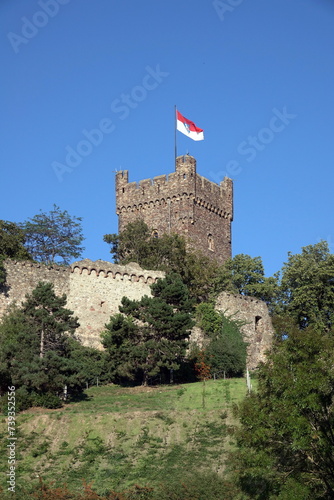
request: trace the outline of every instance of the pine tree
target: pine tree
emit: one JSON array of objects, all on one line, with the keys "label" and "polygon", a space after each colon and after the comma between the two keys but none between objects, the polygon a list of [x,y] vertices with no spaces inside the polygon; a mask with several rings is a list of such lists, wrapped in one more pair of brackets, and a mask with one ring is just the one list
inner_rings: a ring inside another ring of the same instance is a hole
[{"label": "pine tree", "polygon": [[13,306],[0,323],[0,391],[4,393],[9,385],[13,385],[17,388],[18,404],[23,408],[36,404],[49,406],[60,405],[59,395],[62,391],[65,383],[73,392],[81,391],[83,384],[81,367],[71,356],[74,345],[68,341],[78,326],[77,318],[73,317],[71,311],[65,308],[66,302],[66,296],[59,297],[55,295],[53,285],[49,283],[40,283],[27,298],[21,308]]},{"label": "pine tree", "polygon": [[39,355],[42,359],[46,351],[52,350],[61,354],[64,347],[65,333],[73,334],[75,330],[79,325],[76,318],[72,316],[73,312],[65,308],[66,302],[66,295],[60,297],[55,294],[54,287],[51,283],[44,283],[40,282],[38,285],[27,298],[22,307],[22,310],[28,323],[33,327],[39,340]]},{"label": "pine tree", "polygon": [[190,314],[192,305],[187,288],[177,274],[171,274],[164,279],[151,286],[153,297],[144,296],[139,302],[123,297],[120,309],[121,314],[112,317],[102,338],[103,345],[108,351],[112,366],[111,370],[116,377],[135,380],[141,377],[142,384],[146,385],[151,377],[155,377],[164,370],[177,370],[185,355],[188,337],[193,324]]}]

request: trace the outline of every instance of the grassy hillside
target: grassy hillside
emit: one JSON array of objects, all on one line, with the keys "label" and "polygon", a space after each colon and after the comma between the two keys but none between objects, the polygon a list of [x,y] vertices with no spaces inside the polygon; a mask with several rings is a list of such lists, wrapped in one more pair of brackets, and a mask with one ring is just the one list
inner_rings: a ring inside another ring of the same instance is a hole
[{"label": "grassy hillside", "polygon": [[[54,481],[56,485],[67,483],[71,489],[81,489],[83,477],[87,482],[93,482],[93,487],[100,495],[112,489],[119,491],[136,484],[157,487],[167,481],[184,482],[203,473],[221,476],[224,472],[226,452],[231,447],[231,434],[234,423],[232,415],[232,405],[246,395],[245,379],[206,381],[203,409],[203,383],[197,383],[175,386],[124,388],[112,385],[87,389],[87,399],[58,410],[32,409],[17,416],[18,427],[16,449],[18,459],[16,489],[28,485],[32,486],[38,482],[38,477]],[[2,448],[0,466],[2,471],[8,470],[6,450],[7,440],[6,420],[3,416],[0,427]],[[6,476],[2,473],[0,485],[6,490]]]}]

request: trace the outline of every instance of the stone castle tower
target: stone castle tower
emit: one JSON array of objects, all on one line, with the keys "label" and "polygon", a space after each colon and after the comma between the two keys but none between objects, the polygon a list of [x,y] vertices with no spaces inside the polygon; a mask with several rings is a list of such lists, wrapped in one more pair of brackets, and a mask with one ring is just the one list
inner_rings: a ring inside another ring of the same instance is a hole
[{"label": "stone castle tower", "polygon": [[162,175],[149,179],[128,183],[128,170],[116,172],[116,212],[119,218],[119,233],[123,230],[128,223],[140,218],[152,229],[152,237],[158,237],[164,233],[169,234],[176,233],[186,238],[190,248],[201,251],[204,255],[216,259],[220,264],[231,257],[231,223],[233,219],[233,190],[232,179],[226,178],[217,185],[196,173],[196,159],[189,155],[177,156],[175,171],[167,176]]}]

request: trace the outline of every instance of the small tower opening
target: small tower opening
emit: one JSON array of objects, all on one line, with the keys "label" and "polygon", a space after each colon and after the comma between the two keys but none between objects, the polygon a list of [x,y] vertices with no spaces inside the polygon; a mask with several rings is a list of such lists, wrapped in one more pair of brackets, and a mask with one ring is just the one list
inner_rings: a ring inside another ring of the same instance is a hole
[{"label": "small tower opening", "polygon": [[212,235],[213,234],[209,234],[207,239],[208,241],[208,248],[210,251],[214,251],[214,239]]},{"label": "small tower opening", "polygon": [[260,316],[255,316],[255,331],[257,332],[262,331],[262,317]]}]

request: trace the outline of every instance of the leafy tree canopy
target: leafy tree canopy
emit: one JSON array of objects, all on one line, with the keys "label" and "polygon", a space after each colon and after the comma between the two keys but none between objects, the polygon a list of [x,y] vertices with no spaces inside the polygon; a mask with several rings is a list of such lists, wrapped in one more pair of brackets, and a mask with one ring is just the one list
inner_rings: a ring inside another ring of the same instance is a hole
[{"label": "leafy tree canopy", "polygon": [[112,244],[112,252],[117,261],[123,264],[132,261],[138,262],[142,267],[172,272],[178,272],[189,289],[191,296],[196,298],[197,302],[212,301],[222,291],[255,297],[266,302],[271,314],[289,314],[303,329],[309,325],[317,325],[320,329],[332,327],[334,307],[334,255],[330,254],[327,242],[322,242],[304,247],[299,255],[288,254],[288,261],[279,272],[270,277],[265,277],[262,258],[239,254],[228,260],[222,265],[196,252],[188,251],[184,238],[177,235],[164,235],[160,238],[152,238],[152,232],[142,220],[138,220],[128,225],[120,235],[105,235],[104,240]]},{"label": "leafy tree canopy", "polygon": [[300,328],[305,328],[311,325],[322,330],[331,328],[333,324],[334,314],[334,255],[330,254],[327,242],[322,241],[316,244],[303,247],[301,253],[295,255],[289,253],[288,262],[283,265],[282,272],[281,286],[282,294],[281,311],[288,314],[296,321]]},{"label": "leafy tree canopy", "polygon": [[203,303],[197,306],[196,312],[197,322],[209,339],[208,343],[205,350],[205,363],[210,366],[212,376],[224,373],[229,376],[239,376],[243,374],[246,367],[247,349],[247,345],[243,338],[241,329],[242,323],[215,310],[213,305],[209,303]]},{"label": "leafy tree canopy", "polygon": [[132,223],[127,224],[126,229],[119,234],[114,233],[104,235],[103,240],[107,243],[111,245],[110,252],[112,255],[115,262],[118,263],[125,264],[132,261],[142,265],[143,260],[148,256],[144,253],[146,250],[146,244],[151,235],[149,231],[149,228],[142,219],[138,219]]},{"label": "leafy tree canopy", "polygon": [[276,344],[266,363],[260,367],[258,375],[258,390],[254,392],[240,405],[238,414],[242,426],[236,435],[240,450],[235,455],[238,480],[243,491],[248,494],[247,498],[266,499],[334,499],[334,410],[333,406],[334,394],[334,369],[333,365],[334,339],[333,333],[307,328],[303,331],[290,323],[287,329],[287,324],[280,326],[288,336],[278,335]]},{"label": "leafy tree canopy", "polygon": [[0,255],[9,258],[21,260],[26,259],[32,259],[28,252],[24,246],[25,240],[25,235],[23,231],[18,224],[12,222],[0,220]]},{"label": "leafy tree canopy", "polygon": [[27,221],[21,224],[22,229],[26,238],[25,245],[30,255],[36,260],[47,264],[56,263],[67,265],[70,263],[71,259],[80,257],[84,247],[80,246],[83,240],[81,224],[82,219],[74,216],[70,216],[66,210],[62,211],[58,206],[54,205],[53,210],[47,213],[42,211]]},{"label": "leafy tree canopy", "polygon": [[278,283],[279,274],[277,273],[272,277],[265,277],[264,273],[264,269],[261,257],[255,257],[253,258],[248,255],[242,254],[238,254],[233,258],[228,260],[224,265],[226,271],[228,283],[227,288],[231,292],[243,295],[252,296],[264,301],[272,308],[273,308],[279,297],[279,281]]},{"label": "leafy tree canopy", "polygon": [[116,263],[126,264],[130,262],[137,262],[142,268],[169,271],[174,271],[182,269],[184,260],[186,255],[186,244],[184,239],[178,235],[174,234],[170,235],[165,234],[158,238],[152,238],[152,231],[142,219],[137,220],[128,224],[124,230],[119,235],[115,234],[108,234],[104,236],[104,241],[111,245],[111,252]]},{"label": "leafy tree canopy", "polygon": [[25,236],[23,230],[19,226],[19,225],[12,222],[0,220],[0,285],[4,283],[6,278],[5,270],[3,264],[4,260],[8,258],[12,259],[23,260],[30,260],[31,257],[25,247],[24,248]]}]

